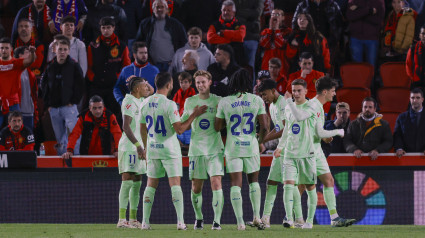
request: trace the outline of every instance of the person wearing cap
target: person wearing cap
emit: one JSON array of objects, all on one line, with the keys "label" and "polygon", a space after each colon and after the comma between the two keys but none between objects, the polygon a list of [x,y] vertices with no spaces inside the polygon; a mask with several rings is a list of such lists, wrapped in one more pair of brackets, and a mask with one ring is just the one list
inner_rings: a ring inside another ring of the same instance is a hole
[{"label": "person wearing cap", "polygon": [[[348,103],[344,102],[339,102],[336,106],[336,118],[333,120],[329,120],[325,122],[324,128],[325,130],[344,129],[344,132],[347,133],[348,126],[350,122],[350,107]],[[346,153],[343,143],[343,138],[339,137],[334,137],[332,141],[328,144],[326,143],[322,143],[322,147],[326,155],[330,154],[331,153]]]},{"label": "person wearing cap", "polygon": [[253,90],[254,94],[261,96],[260,95],[260,91],[259,93],[258,88],[262,81],[267,79],[271,79],[269,71],[265,70],[260,70],[258,73],[257,80],[256,78],[256,83]]}]

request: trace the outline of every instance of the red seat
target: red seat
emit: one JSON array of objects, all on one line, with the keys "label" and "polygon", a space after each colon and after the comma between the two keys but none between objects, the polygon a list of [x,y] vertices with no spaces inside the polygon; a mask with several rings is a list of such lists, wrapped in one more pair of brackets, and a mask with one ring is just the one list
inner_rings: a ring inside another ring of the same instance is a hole
[{"label": "red seat", "polygon": [[377,94],[377,99],[380,107],[380,111],[383,112],[391,112],[400,113],[406,111],[408,108],[410,92],[410,90],[406,88],[379,88]]},{"label": "red seat", "polygon": [[369,89],[357,88],[340,88],[342,89],[338,89],[336,94],[338,103],[339,102],[345,102],[349,104],[350,108],[350,112],[353,114],[357,114],[362,111],[362,102],[364,98],[369,97],[370,97],[371,93]]},{"label": "red seat", "polygon": [[405,88],[409,89],[410,87],[411,81],[409,77],[406,72],[406,67],[404,62],[389,62],[382,64],[380,67],[380,74],[383,82],[383,86],[386,87],[396,87]]},{"label": "red seat", "polygon": [[343,65],[342,65],[340,69],[340,73],[344,88],[370,88],[371,83],[374,75],[374,68],[371,64],[367,63],[348,63]]},{"label": "red seat", "polygon": [[382,112],[379,113],[383,115],[383,120],[384,120],[388,122],[393,133],[394,133],[394,129],[395,127],[396,121],[399,115],[399,113],[388,112],[384,112],[380,113]]}]

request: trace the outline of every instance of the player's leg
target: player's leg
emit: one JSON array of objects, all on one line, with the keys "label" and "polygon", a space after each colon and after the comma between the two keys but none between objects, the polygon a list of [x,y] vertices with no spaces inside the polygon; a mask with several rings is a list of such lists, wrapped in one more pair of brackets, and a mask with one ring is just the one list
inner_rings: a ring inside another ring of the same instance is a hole
[{"label": "player's leg", "polygon": [[122,172],[122,181],[120,190],[119,195],[119,220],[117,226],[119,228],[133,228],[133,226],[128,223],[126,217],[127,208],[129,200],[129,193],[131,188],[133,184],[134,174],[126,172]]},{"label": "player's leg", "polygon": [[274,204],[276,196],[277,191],[277,187],[282,181],[282,168],[279,157],[278,159],[273,157],[267,181],[267,187],[264,205],[262,220],[266,227],[270,227],[270,218],[271,214]]},{"label": "player's leg", "polygon": [[215,230],[221,230],[220,221],[221,223],[221,218],[224,202],[222,187],[222,177],[224,174],[224,163],[223,154],[214,155],[209,157],[206,169],[210,178],[211,187],[213,195],[212,202],[212,206],[214,213],[214,219],[212,229]]},{"label": "player's leg", "polygon": [[199,179],[193,178],[192,181],[191,199],[195,214],[196,222],[195,220],[194,229],[197,230],[202,230],[203,228],[203,222],[202,203],[203,203],[202,190],[204,181],[203,179]]},{"label": "player's leg", "polygon": [[306,228],[311,229],[313,226],[313,221],[317,205],[317,197],[316,188],[315,184],[317,183],[317,175],[316,160],[313,156],[308,158],[298,160],[299,179],[299,184],[305,184],[307,192],[308,198],[308,209],[306,222],[302,228]]},{"label": "player's leg", "polygon": [[249,185],[249,195],[252,206],[253,212],[253,225],[261,229],[265,228],[260,218],[261,195],[261,189],[258,182],[258,178],[260,169],[260,159],[259,155],[255,155],[251,157],[247,157],[243,158],[243,172],[247,173],[247,178]]},{"label": "player's leg", "polygon": [[172,197],[172,201],[176,211],[177,217],[177,230],[186,230],[187,228],[184,222],[184,204],[183,195],[181,187],[182,167],[182,161],[181,157],[179,158],[174,158],[161,160],[168,177],[169,183],[171,190]]},{"label": "player's leg", "polygon": [[281,163],[283,164],[283,168],[284,192],[283,196],[284,198],[284,206],[286,215],[286,219],[283,223],[284,227],[289,228],[293,228],[293,205],[294,189],[295,183],[297,180],[297,169],[295,161],[295,159],[280,157]]},{"label": "player's leg", "polygon": [[242,172],[232,172],[234,173],[229,173],[231,181],[231,185],[230,196],[231,202],[235,215],[237,222],[238,230],[245,230],[245,226],[243,218],[242,195],[241,197],[242,176]]},{"label": "player's leg", "polygon": [[306,187],[308,198],[308,202],[307,200],[308,205],[308,209],[307,218],[305,223],[302,228],[305,229],[311,229],[313,226],[313,221],[317,205],[317,194],[315,184],[307,184]]},{"label": "player's leg", "polygon": [[130,202],[129,223],[138,228],[142,228],[142,224],[137,220],[137,213],[140,200],[140,190],[142,183],[141,179],[142,175],[146,173],[146,160],[142,160],[138,159],[137,158],[135,154],[136,159],[135,160],[135,170],[137,171],[134,176],[133,180],[133,184],[130,190],[129,199]]},{"label": "player's leg", "polygon": [[[293,208],[295,220],[294,227],[299,228],[301,228],[304,223],[303,215],[302,211],[301,198],[305,190],[305,185],[297,185],[299,186],[294,186],[293,201]],[[301,191],[300,189],[301,187]]]}]

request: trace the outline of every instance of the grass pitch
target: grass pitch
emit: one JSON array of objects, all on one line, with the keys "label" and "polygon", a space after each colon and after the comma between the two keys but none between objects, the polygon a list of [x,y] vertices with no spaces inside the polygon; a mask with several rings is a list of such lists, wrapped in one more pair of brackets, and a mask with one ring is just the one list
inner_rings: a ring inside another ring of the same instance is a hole
[{"label": "grass pitch", "polygon": [[335,237],[339,238],[350,237],[358,237],[362,238],[371,237],[383,237],[387,238],[394,237],[398,238],[403,237],[411,238],[416,237],[425,237],[425,226],[401,225],[360,226],[355,226],[340,228],[334,228],[327,226],[315,225],[312,230],[292,229],[287,229],[280,225],[274,225],[269,229],[261,231],[254,228],[248,227],[246,231],[236,231],[236,225],[223,225],[221,231],[211,231],[211,224],[204,224],[204,230],[198,231],[193,230],[193,224],[188,224],[188,231],[176,231],[176,224],[168,225],[152,225],[153,230],[146,231],[135,229],[118,229],[115,224],[0,224],[0,238],[11,237],[30,237],[79,238],[94,238],[98,237],[102,238],[113,237],[141,237],[145,238],[150,237],[158,238],[167,237],[182,237],[186,238],[215,237],[223,238],[230,237],[256,238],[263,237],[271,238],[272,237],[323,237],[330,238]]}]

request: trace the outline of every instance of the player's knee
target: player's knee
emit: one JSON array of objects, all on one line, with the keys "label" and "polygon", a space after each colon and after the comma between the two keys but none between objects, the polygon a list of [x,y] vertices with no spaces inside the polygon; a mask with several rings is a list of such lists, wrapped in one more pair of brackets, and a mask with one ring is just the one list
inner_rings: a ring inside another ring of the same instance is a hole
[{"label": "player's knee", "polygon": [[333,175],[327,174],[327,177],[326,175],[324,181],[322,181],[325,187],[334,187],[334,180],[332,176]]},{"label": "player's knee", "polygon": [[221,188],[221,176],[213,176],[215,177],[211,177],[211,186],[212,190],[220,190]]}]

